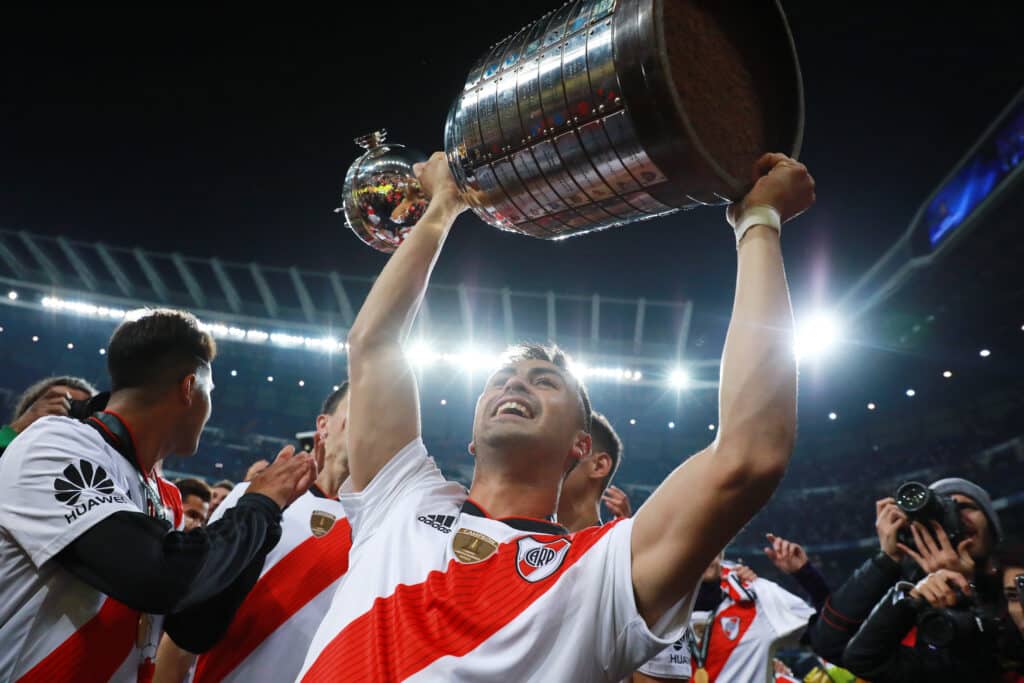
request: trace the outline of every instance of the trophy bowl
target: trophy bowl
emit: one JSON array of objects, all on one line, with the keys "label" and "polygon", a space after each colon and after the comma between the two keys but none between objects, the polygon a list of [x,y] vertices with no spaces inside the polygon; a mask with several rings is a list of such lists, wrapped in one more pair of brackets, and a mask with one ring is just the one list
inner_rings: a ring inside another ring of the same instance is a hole
[{"label": "trophy bowl", "polygon": [[[486,223],[498,229],[555,241],[701,206],[724,206],[743,197],[750,187],[754,161],[766,152],[800,153],[804,124],[804,89],[794,40],[779,0],[571,0],[488,48],[469,71],[463,88],[450,107],[444,132],[444,149],[452,175],[470,209]],[[383,132],[359,139],[368,152],[353,166],[346,181],[345,210],[349,224],[367,244],[392,252],[425,208],[404,147],[384,144]]]}]

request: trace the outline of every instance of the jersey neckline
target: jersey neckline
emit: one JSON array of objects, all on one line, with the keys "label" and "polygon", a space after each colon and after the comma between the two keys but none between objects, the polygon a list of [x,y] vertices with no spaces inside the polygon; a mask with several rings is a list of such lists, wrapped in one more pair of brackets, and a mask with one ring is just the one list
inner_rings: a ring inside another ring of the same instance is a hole
[{"label": "jersey neckline", "polygon": [[568,529],[549,520],[524,517],[513,517],[493,518],[477,503],[468,497],[463,504],[460,512],[488,519],[494,519],[518,530],[533,533],[540,533],[554,535],[569,535]]}]

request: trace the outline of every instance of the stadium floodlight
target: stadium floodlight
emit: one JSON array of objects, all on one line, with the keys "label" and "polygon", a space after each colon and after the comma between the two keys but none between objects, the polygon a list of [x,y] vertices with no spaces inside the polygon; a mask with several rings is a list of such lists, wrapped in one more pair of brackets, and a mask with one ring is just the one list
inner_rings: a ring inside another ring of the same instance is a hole
[{"label": "stadium floodlight", "polygon": [[916,396],[916,392],[915,390],[911,388],[906,391],[906,396],[912,398]]},{"label": "stadium floodlight", "polygon": [[794,347],[794,352],[799,361],[813,361],[827,357],[840,342],[843,329],[837,317],[832,313],[821,311],[813,314],[797,325]]},{"label": "stadium floodlight", "polygon": [[715,431],[716,427],[716,425],[712,423],[708,425],[708,430],[711,431]]},{"label": "stadium floodlight", "polygon": [[677,390],[681,390],[686,388],[690,385],[691,379],[689,374],[683,369],[677,367],[672,370],[669,375],[669,383],[671,387]]},{"label": "stadium floodlight", "polygon": [[237,370],[233,369],[232,369],[230,373],[231,376],[233,377],[237,377],[238,373]]},{"label": "stadium floodlight", "polygon": [[953,375],[952,371],[947,370],[943,372],[943,377],[947,379],[949,379],[953,377]]},{"label": "stadium floodlight", "polygon": [[299,380],[298,385],[300,387],[304,387],[305,385],[305,384],[304,380]]},{"label": "stadium floodlight", "polygon": [[872,402],[867,404],[867,410],[872,411],[876,410],[876,404]]},{"label": "stadium floodlight", "polygon": [[991,356],[991,351],[988,349],[982,349],[979,353],[979,355],[983,358],[987,358]]},{"label": "stadium floodlight", "polygon": [[629,421],[630,425],[634,425],[634,427],[637,423],[637,421],[635,418],[631,418]]},{"label": "stadium floodlight", "polygon": [[67,349],[69,350],[73,350],[74,348],[74,344],[70,342],[67,345]]},{"label": "stadium floodlight", "polygon": [[441,354],[431,349],[427,343],[419,341],[413,344],[406,349],[406,356],[412,364],[421,368],[429,367],[437,362],[441,359]]},{"label": "stadium floodlight", "polygon": [[8,292],[8,299],[12,301],[13,301],[17,300],[19,295],[17,291],[12,290]]},{"label": "stadium floodlight", "polygon": [[675,429],[675,423],[670,421],[668,424],[668,428],[671,430]]},{"label": "stadium floodlight", "polygon": [[447,400],[445,399],[441,399],[440,403],[442,406],[446,406],[447,404]]},{"label": "stadium floodlight", "polygon": [[471,374],[493,371],[499,363],[499,357],[494,354],[490,354],[475,347],[471,346],[466,346],[458,352],[446,358],[450,362]]},{"label": "stadium floodlight", "polygon": [[274,382],[274,377],[272,376],[267,376],[267,382],[271,383]]},{"label": "stadium floodlight", "polygon": [[104,348],[100,348],[99,351],[99,355],[104,356],[106,355],[106,349]]},{"label": "stadium floodlight", "polygon": [[830,412],[828,416],[830,421],[835,421],[839,418],[838,417],[837,413],[833,412]]},{"label": "stadium floodlight", "polygon": [[32,342],[35,343],[39,341],[39,337],[34,335],[32,338]]}]

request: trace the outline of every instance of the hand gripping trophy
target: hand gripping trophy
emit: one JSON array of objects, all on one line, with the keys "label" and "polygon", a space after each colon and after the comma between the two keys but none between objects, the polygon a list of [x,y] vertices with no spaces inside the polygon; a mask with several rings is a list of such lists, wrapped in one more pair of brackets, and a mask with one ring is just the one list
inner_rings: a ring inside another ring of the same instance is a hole
[{"label": "hand gripping trophy", "polygon": [[[781,150],[796,158],[802,141],[804,119],[803,86],[793,38],[778,0],[572,0],[491,47],[469,72],[463,91],[451,105],[445,128],[445,151],[452,174],[471,209],[485,222],[500,229],[546,239],[560,239],[702,206],[722,206],[745,195],[753,163],[766,151]],[[426,208],[411,165],[426,158],[399,145],[387,143],[385,130],[356,139],[366,151],[346,173],[342,209],[348,225],[365,242],[382,251],[394,251]]]}]

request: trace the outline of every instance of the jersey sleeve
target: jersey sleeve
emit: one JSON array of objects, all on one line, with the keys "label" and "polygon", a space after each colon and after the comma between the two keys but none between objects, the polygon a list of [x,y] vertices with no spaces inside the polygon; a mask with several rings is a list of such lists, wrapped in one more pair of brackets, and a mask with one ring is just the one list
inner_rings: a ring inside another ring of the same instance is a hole
[{"label": "jersey sleeve", "polygon": [[249,482],[243,482],[234,486],[230,492],[215,510],[208,520],[208,524],[215,522],[221,519],[228,510],[234,507],[245,493],[249,486]]},{"label": "jersey sleeve", "polygon": [[83,432],[79,425],[67,419],[43,418],[13,441],[0,461],[0,524],[23,549],[38,568],[99,522],[118,512],[126,511],[139,514],[140,510],[132,501],[123,479],[109,451]]},{"label": "jersey sleeve", "polygon": [[800,598],[772,582],[758,578],[754,585],[759,605],[775,632],[778,639],[783,639],[798,635],[807,625],[815,610]]},{"label": "jersey sleeve", "polygon": [[647,676],[675,680],[689,680],[692,675],[691,655],[684,638],[680,639],[638,668],[639,672]]},{"label": "jersey sleeve", "polygon": [[[595,625],[596,650],[603,666],[613,680],[622,679],[683,637],[696,594],[695,590],[671,607],[651,628],[638,612],[632,578],[631,535],[633,527],[633,519],[625,519],[615,523],[605,539],[591,550],[598,557],[588,558],[583,564],[583,571],[592,576],[581,576],[578,585],[582,587],[581,599],[596,606]],[[598,527],[580,533],[598,533]]]},{"label": "jersey sleeve", "polygon": [[417,437],[393,456],[362,491],[352,492],[350,478],[343,485],[338,496],[350,525],[353,540],[367,536],[383,525],[393,511],[404,508],[409,502],[409,495],[415,491],[431,485],[446,484],[445,480],[440,470],[429,456],[421,439]]}]

